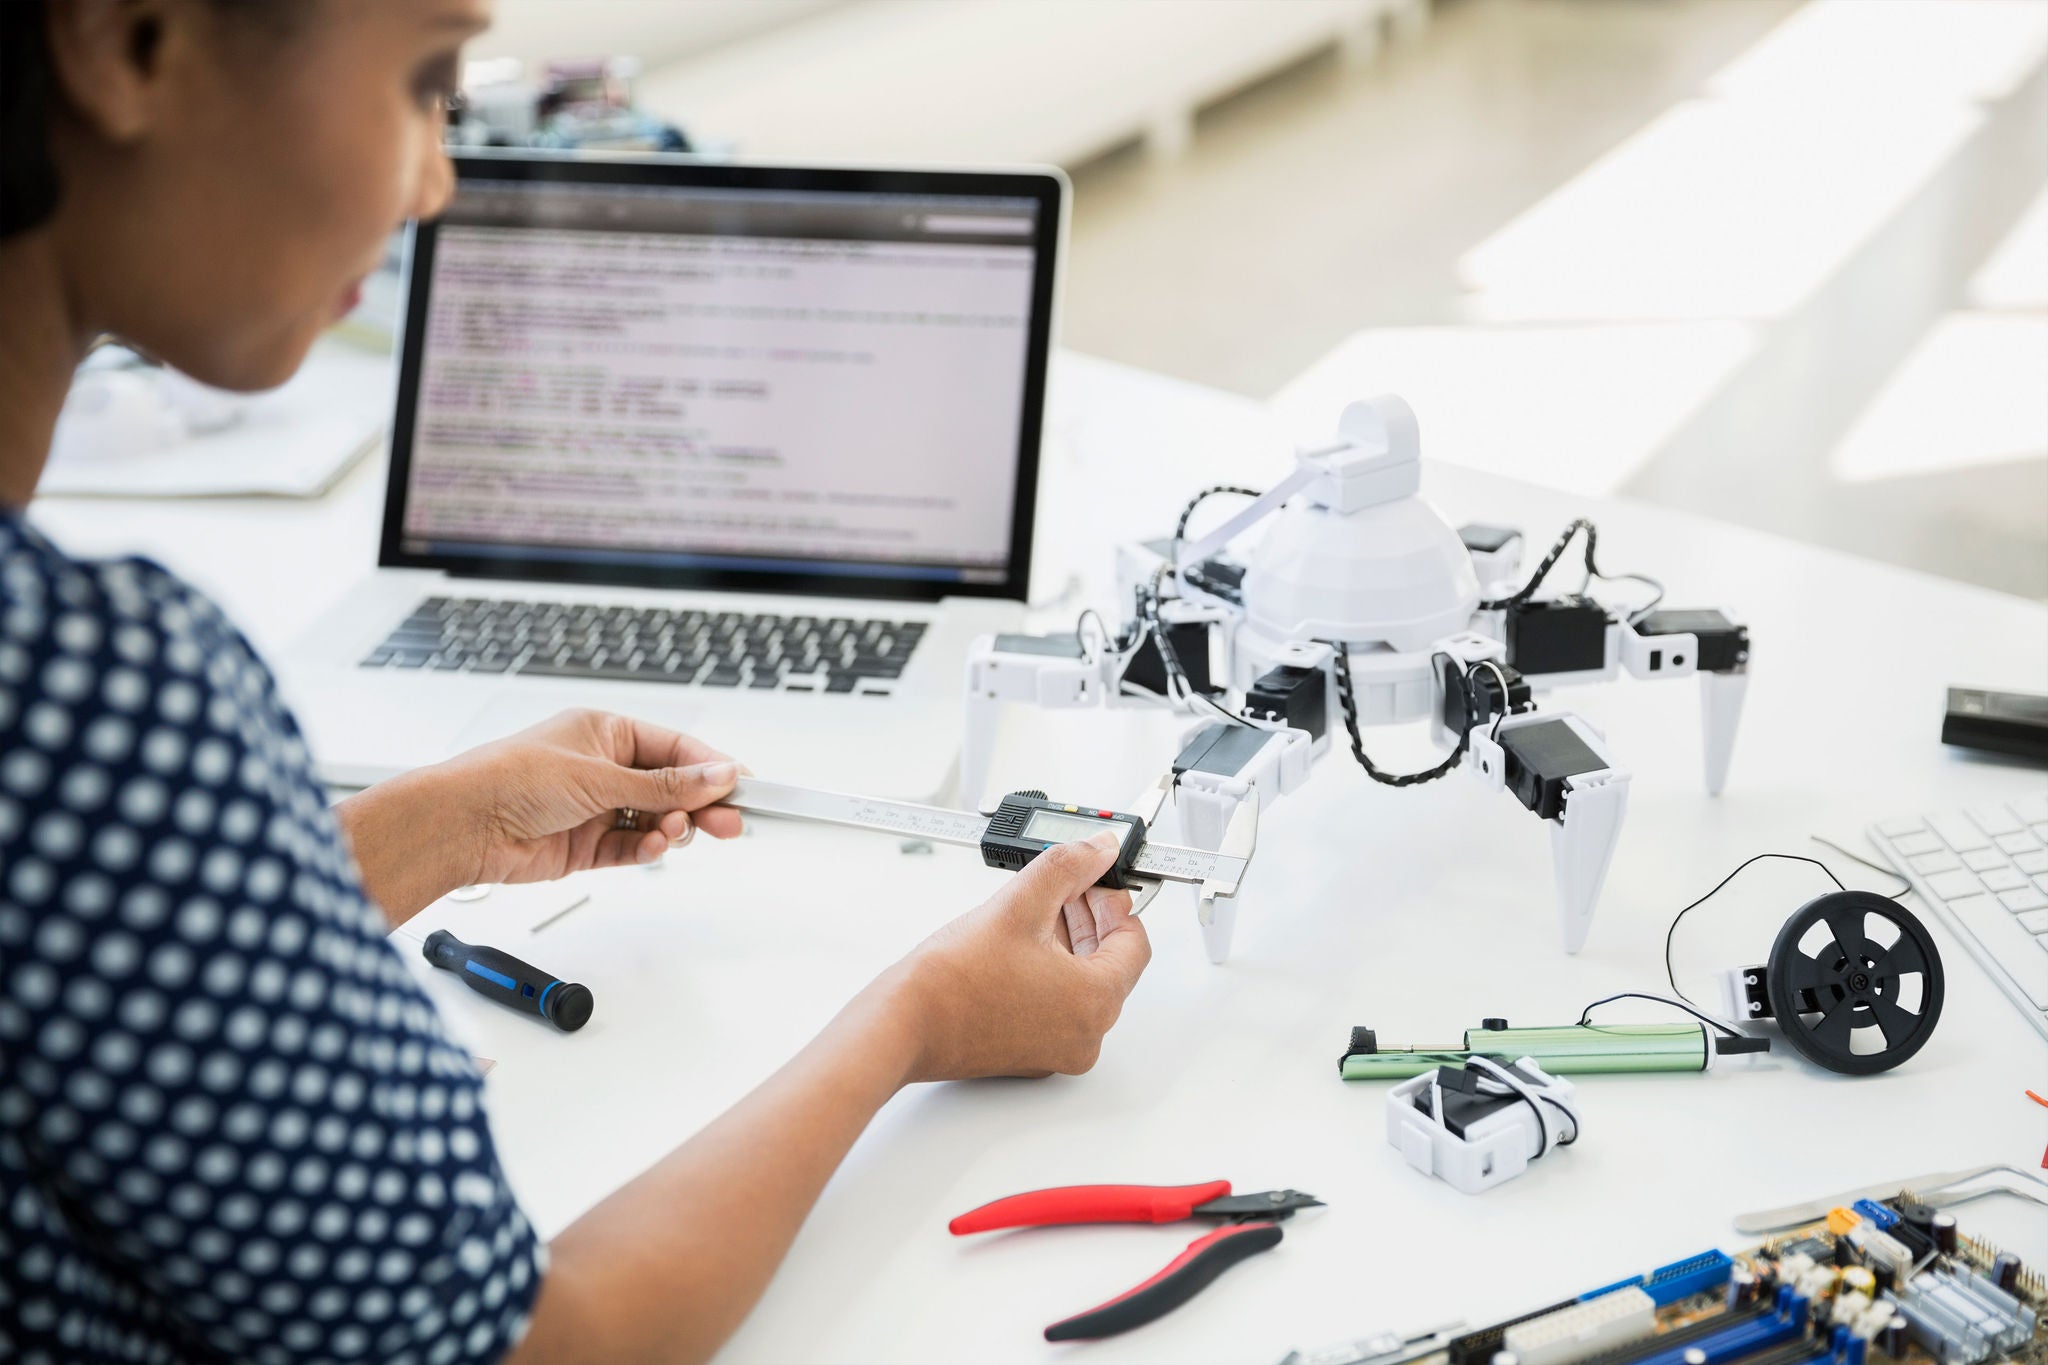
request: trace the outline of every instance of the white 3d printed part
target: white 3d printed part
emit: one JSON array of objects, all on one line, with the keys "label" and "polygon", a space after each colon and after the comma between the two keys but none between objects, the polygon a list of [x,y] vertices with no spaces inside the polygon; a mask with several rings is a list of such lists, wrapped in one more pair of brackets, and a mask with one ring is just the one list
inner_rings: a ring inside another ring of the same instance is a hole
[{"label": "white 3d printed part", "polygon": [[1522,1173],[1535,1157],[1577,1137],[1577,1116],[1572,1083],[1543,1072],[1532,1059],[1524,1057],[1514,1064],[1531,1093],[1544,1098],[1543,1111],[1519,1098],[1453,1130],[1437,1113],[1417,1108],[1417,1098],[1430,1091],[1438,1076],[1434,1070],[1400,1083],[1387,1092],[1387,1139],[1413,1168],[1441,1179],[1464,1193],[1478,1193]]}]

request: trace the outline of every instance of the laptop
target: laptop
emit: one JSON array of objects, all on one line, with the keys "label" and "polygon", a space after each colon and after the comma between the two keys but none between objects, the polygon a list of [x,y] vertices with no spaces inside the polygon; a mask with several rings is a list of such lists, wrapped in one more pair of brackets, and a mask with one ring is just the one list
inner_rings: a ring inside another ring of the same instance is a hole
[{"label": "laptop", "polygon": [[441,218],[413,228],[381,542],[375,569],[288,652],[279,671],[327,781],[354,786],[440,759],[576,706],[626,712],[694,734],[776,780],[927,800],[945,795],[959,748],[965,651],[975,635],[1016,625],[1029,580],[1043,400],[1067,188],[1059,171],[808,168],[522,151],[457,155],[457,190]]}]

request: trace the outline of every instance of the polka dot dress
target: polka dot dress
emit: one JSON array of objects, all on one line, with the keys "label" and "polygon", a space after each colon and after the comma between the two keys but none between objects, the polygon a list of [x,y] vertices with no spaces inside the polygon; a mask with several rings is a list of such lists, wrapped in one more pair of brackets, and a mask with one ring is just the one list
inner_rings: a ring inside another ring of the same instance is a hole
[{"label": "polka dot dress", "polygon": [[523,1333],[545,1256],[497,1166],[470,1057],[447,1037],[364,896],[297,729],[245,641],[205,599],[147,561],[72,562],[10,515],[0,514],[0,1361],[369,1361],[431,1365],[498,1360]]}]

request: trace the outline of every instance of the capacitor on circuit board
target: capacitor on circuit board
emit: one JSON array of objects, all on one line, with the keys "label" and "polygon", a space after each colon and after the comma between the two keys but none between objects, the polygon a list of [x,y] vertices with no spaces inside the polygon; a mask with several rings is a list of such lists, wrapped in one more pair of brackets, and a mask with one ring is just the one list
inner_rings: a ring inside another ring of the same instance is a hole
[{"label": "capacitor on circuit board", "polygon": [[1958,1248],[1958,1233],[1956,1220],[1952,1215],[1945,1213],[1936,1213],[1931,1223],[1931,1232],[1939,1251],[1944,1255],[1956,1255]]},{"label": "capacitor on circuit board", "polygon": [[1989,1278],[1996,1287],[2009,1294],[2014,1292],[2017,1286],[2020,1267],[2020,1260],[2014,1253],[2004,1252],[1996,1256],[1990,1269]]}]

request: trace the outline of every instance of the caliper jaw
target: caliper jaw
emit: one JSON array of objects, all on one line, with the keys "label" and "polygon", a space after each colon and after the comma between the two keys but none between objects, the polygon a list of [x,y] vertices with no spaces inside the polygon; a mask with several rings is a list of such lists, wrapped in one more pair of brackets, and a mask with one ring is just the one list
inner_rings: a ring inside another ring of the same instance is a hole
[{"label": "caliper jaw", "polygon": [[[1232,902],[1238,894],[1256,846],[1259,805],[1257,791],[1248,789],[1236,802],[1222,837],[1213,850],[1229,858],[1239,859],[1234,872],[1206,877],[1198,890],[1198,920],[1206,927],[1218,923],[1219,902],[1223,902],[1221,920],[1227,925]],[[1154,829],[1167,797],[1175,789],[1177,778],[1171,770],[1133,799],[1128,812],[1144,819],[1147,830]],[[1162,884],[1158,879],[1129,877],[1133,915],[1142,911],[1157,894]]]},{"label": "caliper jaw", "polygon": [[[1167,797],[1173,789],[1176,779],[1175,774],[1169,770],[1137,796],[1130,805],[1128,813],[1141,817],[1148,831],[1156,828],[1157,819]],[[1163,882],[1153,878],[1127,877],[1132,902],[1130,914],[1136,915],[1141,912],[1159,892]]]},{"label": "caliper jaw", "polygon": [[1200,890],[1201,900],[1205,903],[1236,897],[1241,887],[1243,876],[1255,851],[1260,803],[1255,794],[1241,802],[1227,824],[1223,839],[1216,851],[1228,857],[1242,859],[1237,874],[1227,877],[1218,876],[1205,879]]}]

